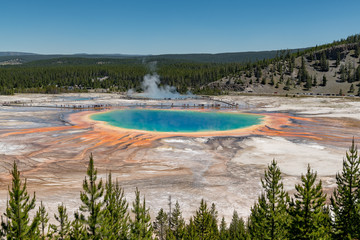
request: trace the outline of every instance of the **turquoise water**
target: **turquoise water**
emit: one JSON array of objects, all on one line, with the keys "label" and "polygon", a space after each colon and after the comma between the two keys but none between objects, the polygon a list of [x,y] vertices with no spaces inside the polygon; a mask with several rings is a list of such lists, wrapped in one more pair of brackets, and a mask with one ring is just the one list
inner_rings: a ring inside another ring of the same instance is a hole
[{"label": "turquoise water", "polygon": [[262,121],[262,116],[257,115],[232,113],[214,112],[181,111],[161,110],[129,109],[125,110],[119,110],[96,114],[92,115],[90,119],[107,122],[110,125],[128,129],[132,129],[161,132],[190,132],[213,131],[221,131],[232,130],[247,127],[258,124]]},{"label": "turquoise water", "polygon": [[93,100],[96,98],[90,97],[64,97],[62,98],[66,101],[84,101]]}]

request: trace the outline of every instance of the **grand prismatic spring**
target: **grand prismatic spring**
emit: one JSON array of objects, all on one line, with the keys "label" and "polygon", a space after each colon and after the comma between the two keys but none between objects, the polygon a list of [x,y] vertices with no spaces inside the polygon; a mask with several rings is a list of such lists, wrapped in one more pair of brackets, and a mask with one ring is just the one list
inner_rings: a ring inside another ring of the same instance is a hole
[{"label": "grand prismatic spring", "polygon": [[95,114],[90,118],[93,120],[102,121],[111,125],[127,129],[132,129],[159,132],[198,132],[221,131],[233,130],[259,124],[261,121],[261,116],[257,115],[217,112],[180,111],[137,109],[127,109],[125,110],[117,110],[99,114]]},{"label": "grand prismatic spring", "polygon": [[[341,169],[342,159],[353,137],[359,142],[360,115],[358,113],[360,102],[341,98],[296,98],[233,96],[226,99],[218,97],[213,100],[148,100],[124,99],[115,94],[77,94],[51,96],[47,95],[23,95],[0,97],[0,102],[14,102],[0,109],[0,153],[1,157],[0,180],[0,207],[2,212],[6,204],[8,186],[11,178],[9,172],[13,161],[17,162],[23,177],[27,177],[27,185],[30,192],[36,191],[37,200],[45,202],[50,212],[55,212],[58,204],[62,202],[67,206],[70,214],[75,211],[80,202],[79,197],[90,153],[93,154],[99,177],[104,179],[109,170],[124,188],[128,202],[133,201],[135,186],[145,195],[153,216],[159,211],[158,207],[166,206],[170,194],[174,202],[178,200],[184,211],[184,218],[193,214],[202,198],[210,202],[215,202],[220,212],[229,220],[234,210],[244,217],[248,216],[251,207],[261,191],[260,179],[270,161],[275,157],[283,173],[285,188],[291,192],[309,163],[323,182],[324,190],[330,194],[335,184],[335,173]],[[239,108],[231,108],[221,103],[226,101],[238,104]],[[173,126],[177,122],[182,122],[183,126]],[[100,106],[100,110],[94,110],[93,106]],[[215,124],[208,126],[207,120]]]}]

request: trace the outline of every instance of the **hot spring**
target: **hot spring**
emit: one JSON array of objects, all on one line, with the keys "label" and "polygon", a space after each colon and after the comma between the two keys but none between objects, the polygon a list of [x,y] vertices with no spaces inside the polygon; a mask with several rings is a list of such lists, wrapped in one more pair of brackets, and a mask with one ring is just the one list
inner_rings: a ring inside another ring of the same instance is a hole
[{"label": "hot spring", "polygon": [[116,110],[108,112],[95,114],[91,116],[91,120],[102,121],[110,125],[122,128],[148,131],[163,132],[200,132],[221,131],[225,131],[244,128],[259,124],[261,123],[263,116],[259,115],[236,113],[214,112],[184,111],[186,110],[167,110],[133,109],[126,109],[124,110]]}]

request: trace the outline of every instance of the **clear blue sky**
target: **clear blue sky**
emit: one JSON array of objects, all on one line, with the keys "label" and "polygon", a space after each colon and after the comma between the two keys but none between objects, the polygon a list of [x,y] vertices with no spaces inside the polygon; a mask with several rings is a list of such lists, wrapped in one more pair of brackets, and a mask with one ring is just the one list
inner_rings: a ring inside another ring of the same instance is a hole
[{"label": "clear blue sky", "polygon": [[26,0],[22,1],[14,0],[4,1],[0,5],[0,51],[22,51],[48,54],[53,53],[113,53],[136,54],[189,53],[210,53],[269,50],[306,47],[330,42],[360,32],[360,0],[304,0],[300,1],[284,0],[254,0],[250,1],[232,0],[132,0],[125,1],[119,0]]}]

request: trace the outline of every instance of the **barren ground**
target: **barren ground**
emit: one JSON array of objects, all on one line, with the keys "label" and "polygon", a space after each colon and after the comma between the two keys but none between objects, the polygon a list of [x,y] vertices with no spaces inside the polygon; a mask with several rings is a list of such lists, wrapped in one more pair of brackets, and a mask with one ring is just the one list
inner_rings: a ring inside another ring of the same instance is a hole
[{"label": "barren ground", "polygon": [[[153,217],[161,207],[166,209],[170,194],[174,203],[179,200],[185,219],[194,213],[202,199],[216,203],[220,219],[223,215],[229,222],[234,209],[243,217],[248,216],[250,209],[261,191],[260,179],[263,175],[265,169],[273,158],[277,160],[283,173],[285,188],[291,193],[309,163],[322,180],[325,191],[330,195],[335,185],[335,173],[341,170],[342,160],[353,136],[358,144],[360,137],[360,102],[353,99],[335,98],[297,98],[242,96],[222,96],[216,98],[240,104],[238,109],[222,109],[226,111],[235,111],[261,113],[273,118],[282,124],[264,126],[258,130],[240,134],[196,136],[162,136],[155,134],[141,134],[130,132],[108,132],[89,124],[68,123],[73,113],[79,112],[71,106],[113,105],[117,107],[126,106],[155,105],[159,107],[170,107],[172,103],[180,107],[204,104],[205,108],[215,102],[208,100],[153,100],[144,102],[143,100],[126,100],[115,94],[89,94],[0,96],[0,103],[11,102],[11,106],[0,106],[0,213],[4,212],[7,198],[7,190],[11,180],[9,170],[14,160],[18,163],[22,176],[27,178],[29,192],[36,191],[37,201],[43,201],[52,216],[58,204],[62,202],[68,207],[69,213],[75,212],[80,203],[79,196],[86,171],[89,154],[93,153],[100,177],[105,178],[107,172],[111,170],[113,177],[118,179],[124,188],[130,207],[136,186],[145,196]],[[63,105],[71,108],[54,108]]]}]

